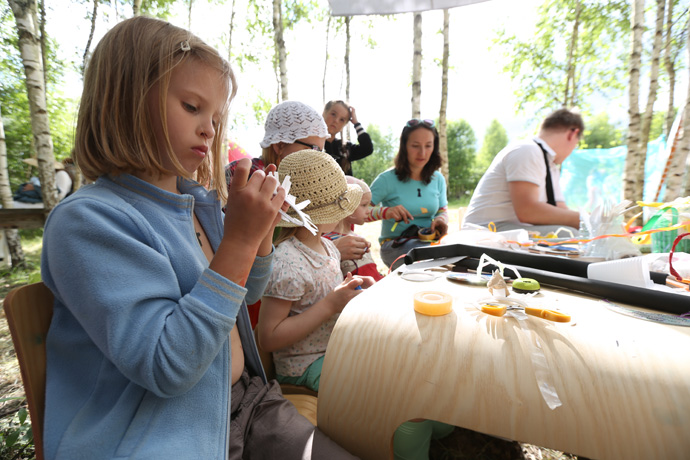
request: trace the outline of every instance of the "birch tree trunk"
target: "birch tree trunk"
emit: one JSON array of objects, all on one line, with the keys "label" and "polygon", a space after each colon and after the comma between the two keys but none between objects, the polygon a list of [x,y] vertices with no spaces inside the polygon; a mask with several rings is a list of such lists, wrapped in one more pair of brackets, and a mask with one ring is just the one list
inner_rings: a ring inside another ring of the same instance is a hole
[{"label": "birch tree trunk", "polygon": [[90,48],[94,35],[96,25],[96,21],[98,8],[98,0],[93,0],[93,8],[91,22],[91,26],[89,36],[84,50],[82,66],[81,70],[82,78],[83,79],[84,74],[86,66],[88,61]]},{"label": "birch tree trunk", "polygon": [[58,201],[57,188],[55,182],[54,158],[47,107],[40,43],[38,35],[37,6],[36,0],[23,1],[17,0],[9,0],[17,25],[19,40],[19,47],[25,72],[25,78],[30,109],[32,131],[37,154],[39,179],[41,183],[44,207],[46,215],[54,208]]},{"label": "birch tree trunk", "polygon": [[45,17],[46,19],[45,8],[45,0],[41,0],[40,5],[40,19],[39,23],[40,29],[40,35],[39,33],[40,40],[41,52],[42,64],[44,71],[44,88],[47,88],[47,78],[48,66],[46,60],[47,51],[46,50]]},{"label": "birch tree trunk", "polygon": [[[644,0],[632,0],[631,27],[632,34],[631,41],[631,48],[629,61],[629,122],[627,142],[627,154],[624,172],[624,198],[633,202],[642,200],[643,183],[640,182],[640,170],[644,173],[644,157],[641,153],[639,148],[641,133],[639,105],[639,86],[642,46],[642,38],[644,27]],[[625,218],[627,220],[631,218],[635,211],[628,211]]]},{"label": "birch tree trunk", "polygon": [[575,6],[575,15],[568,52],[566,79],[565,89],[563,103],[564,107],[572,107],[576,105],[576,89],[577,85],[576,80],[576,69],[578,42],[581,10],[581,2],[578,0]]},{"label": "birch tree trunk", "polygon": [[[4,131],[4,124],[2,120],[2,112],[0,106],[0,201],[4,208],[10,209],[14,207],[11,188],[10,186],[7,156],[6,141]],[[3,231],[7,239],[11,261],[11,267],[16,268],[25,265],[25,259],[18,230],[14,229],[8,229]]]},{"label": "birch tree trunk", "polygon": [[[680,196],[686,196],[690,195],[690,180],[687,173],[687,162],[690,149],[690,80],[688,86],[688,91],[683,111],[681,123],[682,135],[676,145],[675,153],[667,174],[666,183],[666,189],[664,197],[665,202],[671,201]],[[690,59],[690,21],[687,24],[688,30],[687,55]],[[685,186],[683,184],[685,178]]]},{"label": "birch tree trunk", "polygon": [[273,0],[273,20],[274,32],[275,52],[278,61],[279,79],[280,84],[279,101],[283,101],[288,100],[288,85],[287,74],[286,55],[285,44],[283,36],[283,26],[281,4],[281,0]]},{"label": "birch tree trunk", "polygon": [[669,97],[667,107],[665,122],[665,133],[667,140],[668,138],[675,118],[674,113],[675,83],[676,81],[675,56],[672,49],[673,15],[674,0],[668,0],[667,17],[666,22],[664,54],[664,66],[669,79]]},{"label": "birch tree trunk", "polygon": [[[656,0],[657,10],[655,32],[651,57],[650,79],[648,96],[645,111],[642,117],[642,123],[640,143],[640,151],[642,156],[646,158],[647,146],[649,139],[651,124],[653,116],[653,108],[656,100],[659,83],[658,79],[664,27],[665,0]],[[643,174],[642,180],[645,179]],[[644,169],[641,173],[644,174]]]},{"label": "birch tree trunk", "polygon": [[412,104],[412,118],[419,118],[421,113],[420,105],[421,99],[421,84],[422,62],[422,18],[421,13],[414,13],[414,17],[413,60],[413,67],[412,96],[411,100]]},{"label": "birch tree trunk", "polygon": [[446,114],[447,110],[448,82],[449,56],[449,10],[444,8],[443,33],[443,46],[442,69],[442,86],[441,103],[439,115],[439,129],[440,153],[442,160],[442,164],[441,171],[446,180],[447,185],[449,182],[449,170],[448,159],[447,136],[447,123]]},{"label": "birch tree trunk", "polygon": [[228,61],[232,63],[232,41],[234,28],[235,10],[235,0],[231,0],[231,14],[229,23],[228,40],[228,52],[227,57]]},{"label": "birch tree trunk", "polygon": [[133,16],[137,16],[141,15],[141,8],[142,0],[133,0]]},{"label": "birch tree trunk", "polygon": [[326,100],[326,81],[328,62],[329,55],[328,50],[329,41],[330,29],[331,22],[333,17],[329,14],[327,22],[326,34],[325,45],[325,55],[323,76],[322,83],[322,106],[325,106]]},{"label": "birch tree trunk", "polygon": [[188,30],[191,30],[192,24],[192,14],[193,0],[189,0],[188,13]]},{"label": "birch tree trunk", "polygon": [[[350,86],[351,82],[350,61],[350,41],[351,43],[350,25],[351,17],[345,17],[346,38],[345,47],[344,64],[346,75],[346,87],[345,89],[346,99],[349,104],[350,101]],[[345,130],[345,142],[351,140],[350,123],[347,123]]]}]

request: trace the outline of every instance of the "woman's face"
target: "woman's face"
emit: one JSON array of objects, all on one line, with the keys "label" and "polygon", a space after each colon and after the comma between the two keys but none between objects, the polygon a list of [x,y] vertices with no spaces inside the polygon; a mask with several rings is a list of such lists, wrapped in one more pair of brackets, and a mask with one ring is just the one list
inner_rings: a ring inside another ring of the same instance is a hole
[{"label": "woman's face", "polygon": [[350,119],[350,113],[343,105],[336,103],[331,106],[324,114],[324,119],[328,128],[329,133],[332,137],[339,132],[341,132]]},{"label": "woman's face", "polygon": [[423,127],[420,127],[411,132],[406,142],[407,156],[408,161],[411,170],[422,170],[431,157],[434,147],[434,133],[430,130]]}]

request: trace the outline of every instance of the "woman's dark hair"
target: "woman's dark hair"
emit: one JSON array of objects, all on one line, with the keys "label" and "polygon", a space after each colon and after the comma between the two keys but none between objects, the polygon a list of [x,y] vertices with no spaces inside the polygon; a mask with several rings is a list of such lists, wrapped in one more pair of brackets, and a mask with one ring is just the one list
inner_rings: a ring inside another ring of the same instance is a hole
[{"label": "woman's dark hair", "polygon": [[410,179],[411,172],[409,164],[407,148],[406,145],[411,133],[418,129],[426,129],[430,131],[434,134],[434,147],[431,156],[421,172],[421,179],[424,184],[429,184],[433,173],[439,169],[442,163],[439,146],[439,134],[435,127],[421,123],[413,127],[405,126],[401,134],[399,151],[394,160],[395,168],[395,174],[400,181],[405,182]]}]

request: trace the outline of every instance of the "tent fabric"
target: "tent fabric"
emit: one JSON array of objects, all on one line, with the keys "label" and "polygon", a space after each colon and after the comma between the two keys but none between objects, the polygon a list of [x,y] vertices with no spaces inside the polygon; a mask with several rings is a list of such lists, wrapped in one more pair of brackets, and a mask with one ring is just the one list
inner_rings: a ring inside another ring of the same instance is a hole
[{"label": "tent fabric", "polygon": [[380,14],[378,15],[426,11],[426,10],[445,9],[483,2],[488,0],[329,0],[332,16],[348,16]]},{"label": "tent fabric", "polygon": [[[616,203],[624,200],[623,179],[627,150],[627,146],[619,146],[607,149],[576,149],[566,160],[562,165],[560,185],[569,208],[576,210],[581,209],[592,211],[594,207],[602,197],[608,197]],[[662,135],[657,139],[648,143],[645,165],[645,182],[643,194],[643,201],[653,201],[668,155],[665,137]]]}]

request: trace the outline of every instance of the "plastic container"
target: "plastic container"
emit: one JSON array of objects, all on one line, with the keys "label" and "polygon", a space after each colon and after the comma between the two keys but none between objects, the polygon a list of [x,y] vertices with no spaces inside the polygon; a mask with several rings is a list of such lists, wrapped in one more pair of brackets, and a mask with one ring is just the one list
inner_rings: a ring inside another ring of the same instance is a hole
[{"label": "plastic container", "polygon": [[[651,249],[653,253],[663,253],[670,252],[675,239],[678,235],[680,229],[683,233],[690,232],[690,226],[686,226],[682,228],[668,231],[651,233]],[[679,220],[678,210],[672,206],[658,211],[648,222],[643,229],[645,230],[652,229],[656,229],[676,225]],[[676,252],[681,252],[690,253],[690,239],[684,237],[678,244],[675,249]]]},{"label": "plastic container", "polygon": [[642,287],[649,287],[654,283],[651,279],[648,265],[643,257],[642,256],[588,264],[587,275],[588,279],[610,282],[631,286]]}]

